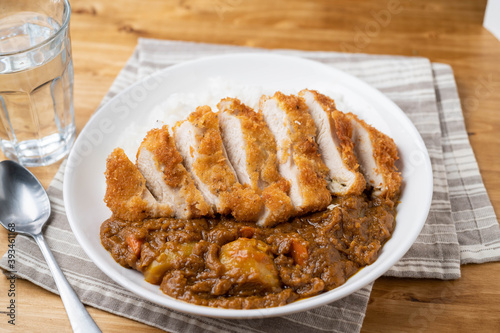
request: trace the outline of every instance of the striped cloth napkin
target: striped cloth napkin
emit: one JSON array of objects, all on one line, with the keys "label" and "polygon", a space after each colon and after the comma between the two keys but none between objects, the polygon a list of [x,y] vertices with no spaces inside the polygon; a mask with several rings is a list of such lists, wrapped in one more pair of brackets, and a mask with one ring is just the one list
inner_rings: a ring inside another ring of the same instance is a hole
[{"label": "striped cloth napkin", "polygon": [[[135,52],[117,78],[102,103],[104,103],[128,86],[154,72],[180,62],[205,56],[236,52],[269,52],[303,57],[336,67],[360,78],[380,90],[396,103],[411,119],[424,139],[431,158],[434,175],[434,191],[430,214],[418,239],[403,259],[387,272],[386,276],[420,278],[455,279],[460,277],[460,264],[495,261],[500,259],[500,232],[497,220],[482,181],[475,158],[468,139],[452,70],[448,65],[431,63],[423,58],[283,50],[265,50],[239,47],[141,39]],[[276,318],[245,320],[228,320],[199,317],[170,310],[139,298],[116,284],[106,276],[90,261],[73,236],[66,217],[62,197],[62,184],[65,162],[48,189],[53,208],[53,216],[45,231],[45,237],[63,271],[84,303],[171,332],[311,332],[319,330],[329,332],[360,332],[372,285],[367,286],[342,300],[305,312]],[[16,266],[18,277],[28,280],[55,293],[56,287],[37,245],[29,238],[19,235],[16,242],[17,261]],[[5,254],[0,261],[0,267],[7,271],[7,260]],[[418,159],[413,163],[418,167]]]}]

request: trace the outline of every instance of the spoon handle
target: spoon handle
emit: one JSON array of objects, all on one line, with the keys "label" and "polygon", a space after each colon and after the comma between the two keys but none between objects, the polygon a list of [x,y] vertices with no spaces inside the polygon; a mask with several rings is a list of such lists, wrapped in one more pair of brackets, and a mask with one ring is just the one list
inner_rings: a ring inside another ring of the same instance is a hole
[{"label": "spoon handle", "polygon": [[73,330],[75,333],[83,332],[96,333],[101,331],[88,312],[69,283],[58,265],[43,236],[41,233],[32,236],[39,246],[52,274],[60,294]]}]

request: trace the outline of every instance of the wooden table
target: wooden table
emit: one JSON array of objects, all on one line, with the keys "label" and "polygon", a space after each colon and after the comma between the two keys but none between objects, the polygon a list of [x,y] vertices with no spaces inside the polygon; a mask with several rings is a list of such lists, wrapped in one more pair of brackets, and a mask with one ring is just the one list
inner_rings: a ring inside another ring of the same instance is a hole
[{"label": "wooden table", "polygon": [[[480,167],[484,182],[496,211],[500,215],[500,133],[500,65],[500,42],[481,26],[487,0],[420,0],[339,0],[335,1],[265,0],[180,0],[176,1],[158,0],[73,0],[72,7],[71,31],[75,74],[75,108],[77,130],[81,130],[98,105],[136,45],[138,37],[142,37],[276,48],[357,52],[428,57],[432,61],[450,64],[454,70],[464,110],[468,133]],[[462,278],[456,281],[419,280],[388,278],[379,278],[374,286],[362,332],[416,332],[425,331],[440,332],[499,331],[500,325],[500,262],[480,265],[467,265],[462,268]],[[15,332],[63,332],[71,330],[60,298],[26,281],[18,280],[16,285],[18,309]],[[93,308],[88,309],[104,332],[160,332],[156,329]],[[47,187],[58,168],[58,163],[47,167],[31,168]],[[4,310],[7,303],[8,280],[0,277],[0,307]],[[0,253],[7,250],[7,234],[2,228],[0,238]],[[0,315],[0,330],[12,329]]]}]

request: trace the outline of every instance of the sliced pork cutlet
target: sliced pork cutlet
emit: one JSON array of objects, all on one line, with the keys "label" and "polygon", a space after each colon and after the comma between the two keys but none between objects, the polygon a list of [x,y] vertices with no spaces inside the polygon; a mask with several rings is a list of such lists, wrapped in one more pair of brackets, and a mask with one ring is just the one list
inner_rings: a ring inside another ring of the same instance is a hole
[{"label": "sliced pork cutlet", "polygon": [[396,144],[391,138],[369,125],[351,112],[345,115],[350,122],[352,127],[352,139],[354,143],[354,151],[359,163],[361,171],[365,177],[368,187],[373,189],[372,195],[375,197],[382,197],[392,199],[398,196],[402,179],[401,174],[396,170],[395,161],[399,158]]},{"label": "sliced pork cutlet", "polygon": [[248,185],[263,197],[264,208],[257,222],[258,226],[269,227],[288,220],[294,214],[295,210],[287,193],[290,187],[288,182],[279,173],[278,166],[276,144],[274,137],[264,120],[262,114],[256,112],[242,103],[237,99],[227,98],[218,103],[219,113],[219,123],[224,144],[230,162],[234,168],[240,183]]},{"label": "sliced pork cutlet", "polygon": [[187,219],[203,217],[213,215],[212,207],[206,203],[202,195],[195,185],[193,179],[182,164],[182,158],[180,154],[176,149],[174,141],[170,135],[168,126],[164,126],[160,129],[154,129],[148,132],[139,148],[137,155],[137,165],[139,170],[146,180],[147,187],[159,203],[168,204],[172,207],[175,218]]},{"label": "sliced pork cutlet", "polygon": [[328,170],[321,159],[315,139],[316,129],[312,118],[303,99],[294,95],[289,96],[277,91],[273,97],[263,96],[260,101],[260,110],[277,143],[277,155],[280,173],[290,184],[290,196],[292,203],[299,214],[325,209],[331,203],[331,195],[327,187],[327,183],[325,179]]},{"label": "sliced pork cutlet", "polygon": [[251,187],[241,185],[238,181],[236,174],[227,157],[220,133],[217,114],[212,112],[209,106],[202,106],[197,108],[195,112],[191,113],[187,119],[176,124],[174,128],[174,137],[176,146],[182,157],[184,166],[191,174],[196,185],[206,200],[214,209],[218,213],[223,215],[232,214],[237,221],[257,221],[262,209],[262,199]]},{"label": "sliced pork cutlet", "polygon": [[171,217],[174,215],[171,206],[167,204],[158,203],[146,186],[146,181],[136,166],[128,158],[121,148],[117,148],[108,156],[107,161],[105,174],[106,180],[106,191],[104,200],[112,212],[114,216],[127,221],[135,221],[142,220],[146,218]]},{"label": "sliced pork cutlet", "polygon": [[314,121],[317,131],[316,139],[322,159],[329,170],[328,177],[328,186],[332,194],[339,196],[350,195],[358,195],[362,193],[365,188],[365,180],[362,174],[358,170],[358,162],[353,150],[353,143],[351,139],[352,133],[352,127],[350,122],[343,113],[337,110],[334,101],[330,98],[313,90],[303,90],[298,94],[303,98]]}]

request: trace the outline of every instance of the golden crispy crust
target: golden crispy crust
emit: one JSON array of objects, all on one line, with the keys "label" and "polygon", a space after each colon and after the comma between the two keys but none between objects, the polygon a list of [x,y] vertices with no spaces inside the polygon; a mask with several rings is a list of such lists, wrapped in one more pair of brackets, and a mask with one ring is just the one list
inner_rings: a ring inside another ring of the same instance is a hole
[{"label": "golden crispy crust", "polygon": [[[246,159],[247,171],[250,177],[252,188],[257,191],[261,188],[268,186],[283,179],[279,172],[277,167],[276,144],[274,137],[264,120],[262,114],[256,112],[242,103],[238,99],[226,98],[221,101],[218,105],[221,110],[223,104],[228,103],[224,110],[238,118],[240,122],[244,139],[246,144],[244,148],[246,153]],[[261,187],[258,183],[262,183]]]},{"label": "golden crispy crust", "polygon": [[287,96],[280,92],[276,92],[273,97],[288,116],[290,132],[289,136],[291,142],[294,162],[298,170],[298,181],[300,188],[301,194],[304,199],[303,210],[299,213],[303,213],[321,210],[327,207],[331,201],[331,196],[325,178],[329,171],[321,159],[315,139],[316,129],[314,122],[307,110],[304,99],[293,95]]},{"label": "golden crispy crust", "polygon": [[373,149],[373,156],[378,167],[375,171],[383,176],[385,186],[382,192],[382,196],[388,199],[392,199],[398,196],[402,180],[401,174],[397,169],[394,162],[399,159],[397,147],[392,138],[379,131],[359,118],[355,115],[349,112],[346,116],[357,121],[369,134]]},{"label": "golden crispy crust", "polygon": [[[150,217],[160,217],[154,211],[149,202],[144,199],[145,195],[148,191],[146,187],[146,181],[135,165],[129,159],[121,148],[117,148],[108,156],[105,174],[107,187],[104,200],[113,213],[115,217],[130,221],[141,220]],[[167,207],[163,207],[163,216],[172,216],[172,210]]]},{"label": "golden crispy crust", "polygon": [[262,208],[262,201],[259,195],[253,190],[247,186],[239,184],[233,171],[228,163],[224,153],[224,149],[218,123],[218,115],[212,112],[209,106],[203,106],[197,108],[195,112],[191,113],[188,119],[199,131],[197,137],[198,147],[194,149],[197,151],[197,157],[193,165],[193,170],[203,183],[207,185],[211,193],[219,197],[219,203],[217,209],[218,213],[223,214],[231,213],[238,221],[249,221],[256,220]]},{"label": "golden crispy crust", "polygon": [[160,129],[153,129],[149,131],[143,140],[139,148],[137,155],[137,158],[141,149],[145,148],[154,155],[157,164],[161,164],[163,170],[165,183],[172,187],[180,187],[182,184],[187,173],[182,164],[182,157],[176,149],[172,139],[169,134],[168,126],[164,126]]},{"label": "golden crispy crust", "polygon": [[285,222],[295,214],[295,209],[288,194],[290,189],[290,183],[284,179],[281,180],[270,185],[262,191],[262,198],[269,213],[265,221],[265,226],[270,227],[282,222]]},{"label": "golden crispy crust", "polygon": [[349,189],[344,195],[358,195],[362,193],[366,186],[366,180],[360,171],[359,173],[359,165],[354,152],[354,144],[351,139],[352,135],[352,127],[345,114],[337,110],[330,113],[330,120],[331,124],[336,130],[337,137],[339,138],[340,144],[340,151],[344,165],[355,174],[355,181]]},{"label": "golden crispy crust", "polygon": [[237,221],[256,221],[261,213],[263,205],[261,197],[252,189],[249,187],[236,182],[229,191],[220,193],[220,205],[223,211],[227,208]]},{"label": "golden crispy crust", "polygon": [[205,185],[206,184],[214,195],[230,190],[232,186],[237,182],[236,177],[229,166],[222,149],[223,145],[218,126],[218,116],[211,111],[210,107],[206,106],[202,106],[197,108],[195,112],[191,113],[187,119],[200,131],[197,134],[197,140],[198,146],[194,148],[197,153],[197,156],[193,164],[193,171]]},{"label": "golden crispy crust", "polygon": [[366,186],[366,182],[363,175],[359,171],[359,165],[354,152],[354,144],[351,138],[352,136],[352,125],[343,112],[337,110],[333,99],[314,90],[307,90],[314,95],[316,101],[318,102],[328,115],[330,123],[330,128],[335,129],[340,144],[339,151],[345,166],[352,172],[355,174],[355,180],[352,186],[342,195],[357,195],[362,193]]},{"label": "golden crispy crust", "polygon": [[[240,119],[246,146],[247,165],[251,181],[250,186],[240,184],[226,158],[218,122],[218,116],[207,106],[198,107],[187,119],[196,129],[196,145],[191,148],[191,156],[195,157],[191,171],[209,188],[210,192],[218,197],[217,212],[224,215],[230,213],[239,221],[256,221],[262,213],[264,204],[270,213],[266,225],[273,225],[297,215],[324,209],[331,203],[331,196],[325,179],[329,171],[321,159],[315,139],[316,129],[303,98],[295,96],[288,96],[278,92],[273,96],[287,116],[285,124],[289,130],[287,142],[296,168],[299,190],[304,202],[300,211],[295,210],[289,197],[290,183],[279,174],[275,139],[264,120],[262,112],[255,112],[236,99],[226,99],[220,102],[232,102],[229,112]],[[117,148],[108,158],[105,172],[107,188],[104,200],[115,216],[123,220],[134,221],[150,218],[173,216],[173,210],[167,205],[159,205],[146,187],[146,181],[137,168],[127,157],[121,148]],[[398,157],[397,148],[392,139],[351,114],[345,114],[337,110],[333,100],[312,90],[318,101],[329,114],[330,125],[335,129],[340,142],[340,152],[345,165],[361,177],[347,194],[360,194],[366,185],[353,151],[351,118],[355,120],[369,132],[373,148],[373,155],[378,167],[376,172],[382,174],[386,186],[382,195],[390,200],[398,195],[401,183],[401,176],[394,164]],[[212,209],[195,186],[193,178],[182,165],[183,161],[166,126],[161,129],[155,129],[149,132],[141,145],[152,153],[164,174],[165,183],[174,188],[179,188],[195,217],[213,215]],[[282,163],[289,159],[285,152]],[[279,147],[286,152],[288,147]]]},{"label": "golden crispy crust", "polygon": [[242,103],[239,99],[227,98],[218,103],[219,110],[226,112],[238,118],[240,122],[245,145],[247,173],[249,174],[251,182],[250,186],[254,189],[256,193],[260,193],[266,207],[270,213],[267,217],[265,223],[268,226],[283,222],[290,218],[294,212],[294,208],[287,194],[290,187],[289,183],[280,174],[278,169],[277,150],[275,139],[265,121],[261,112],[257,112]]},{"label": "golden crispy crust", "polygon": [[199,190],[195,186],[193,179],[182,164],[183,159],[175,147],[175,143],[169,132],[168,126],[164,125],[161,129],[154,129],[148,132],[141,145],[138,152],[144,147],[153,154],[158,169],[163,171],[165,183],[169,186],[175,188],[179,188],[181,195],[186,202],[190,214],[189,218],[195,218],[214,214],[209,204],[207,204]]}]

